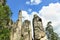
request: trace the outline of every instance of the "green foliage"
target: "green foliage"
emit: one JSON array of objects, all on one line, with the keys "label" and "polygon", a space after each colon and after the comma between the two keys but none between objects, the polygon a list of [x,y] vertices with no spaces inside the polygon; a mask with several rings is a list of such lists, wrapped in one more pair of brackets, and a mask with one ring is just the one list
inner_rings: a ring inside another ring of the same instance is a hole
[{"label": "green foliage", "polygon": [[0,40],[9,40],[10,33],[9,29],[5,28],[4,27],[1,31],[0,29]]},{"label": "green foliage", "polygon": [[24,40],[23,36],[22,38],[21,36],[20,40]]},{"label": "green foliage", "polygon": [[0,2],[0,40],[9,40],[10,38],[9,39],[10,35],[10,30],[6,27],[8,27],[8,24],[10,20],[11,15],[12,15],[11,11],[8,6],[7,4],[6,6],[6,0],[4,0],[4,4],[3,6]]},{"label": "green foliage", "polygon": [[0,4],[0,25],[4,25],[3,26],[7,25],[7,24],[9,21],[11,16],[11,12],[8,6],[7,5],[3,6]]},{"label": "green foliage", "polygon": [[47,35],[49,40],[58,40],[58,36],[57,33],[54,32],[53,27],[51,24],[51,22],[48,22],[46,29]]},{"label": "green foliage", "polygon": [[58,36],[57,33],[54,32],[50,35],[52,35],[51,38],[53,40],[58,40]]}]

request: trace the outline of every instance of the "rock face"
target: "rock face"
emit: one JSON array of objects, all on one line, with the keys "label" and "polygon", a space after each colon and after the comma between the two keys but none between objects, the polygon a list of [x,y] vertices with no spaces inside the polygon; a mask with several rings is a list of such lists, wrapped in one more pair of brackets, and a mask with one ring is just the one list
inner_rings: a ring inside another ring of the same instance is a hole
[{"label": "rock face", "polygon": [[30,21],[26,20],[22,23],[22,13],[23,12],[19,11],[19,16],[17,22],[12,24],[11,26],[12,28],[11,29],[11,33],[10,40],[32,40],[31,28]]},{"label": "rock face", "polygon": [[21,36],[23,40],[32,40],[31,30],[31,26],[30,21],[26,20],[25,20],[22,25],[22,35]]},{"label": "rock face", "polygon": [[33,20],[33,28],[34,40],[39,40],[45,36],[44,27],[43,29],[42,19],[38,16],[35,14]]},{"label": "rock face", "polygon": [[18,40],[20,40],[21,36],[21,32],[22,22],[22,11],[20,9],[19,13],[17,25],[18,29],[17,30],[17,36],[18,34],[17,38],[18,36]]},{"label": "rock face", "polygon": [[[19,11],[19,14],[18,19],[16,23],[12,23],[12,25],[10,21],[9,25],[11,29],[11,32],[10,35],[11,33],[10,40],[32,40],[32,35],[31,24],[29,20],[25,20],[22,24],[22,11]],[[39,16],[35,15],[34,16],[32,24],[33,22],[33,36],[34,34],[33,40],[46,40],[45,37],[46,39],[44,29],[43,27],[42,20]]]},{"label": "rock face", "polygon": [[11,34],[10,39],[13,40],[20,40],[21,36],[21,32],[22,22],[22,13],[23,12],[19,11],[19,14],[17,22],[13,24],[12,28],[11,29]]},{"label": "rock face", "polygon": [[0,3],[3,4],[4,4],[4,1],[6,0],[0,0]]}]

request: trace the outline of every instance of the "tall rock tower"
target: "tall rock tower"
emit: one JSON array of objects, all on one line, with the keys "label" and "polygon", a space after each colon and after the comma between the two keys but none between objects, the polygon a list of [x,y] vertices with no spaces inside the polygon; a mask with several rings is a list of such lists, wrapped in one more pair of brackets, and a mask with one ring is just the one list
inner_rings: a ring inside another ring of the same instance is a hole
[{"label": "tall rock tower", "polygon": [[19,14],[17,22],[13,24],[12,28],[11,29],[11,33],[10,40],[20,40],[21,38],[21,33],[22,21],[22,11],[20,9],[18,16]]},{"label": "tall rock tower", "polygon": [[42,39],[45,35],[44,28],[43,29],[42,19],[38,16],[35,14],[33,20],[33,32],[34,40],[41,40],[41,37]]},{"label": "tall rock tower", "polygon": [[32,40],[32,36],[31,31],[32,33],[31,28],[31,26],[30,21],[26,20],[23,22],[22,29],[22,35],[21,35],[23,40]]},{"label": "tall rock tower", "polygon": [[21,36],[21,32],[22,22],[22,11],[20,10],[18,15],[20,16],[18,16],[17,27],[18,27],[17,30],[17,40],[20,40]]}]

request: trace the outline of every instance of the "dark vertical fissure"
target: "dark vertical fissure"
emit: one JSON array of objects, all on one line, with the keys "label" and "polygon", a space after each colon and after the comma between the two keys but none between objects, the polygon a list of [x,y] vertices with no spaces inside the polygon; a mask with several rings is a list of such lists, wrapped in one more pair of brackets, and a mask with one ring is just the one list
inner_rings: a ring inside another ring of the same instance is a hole
[{"label": "dark vertical fissure", "polygon": [[34,17],[33,19],[33,39],[35,40],[35,32],[34,29],[35,31],[34,26]]}]

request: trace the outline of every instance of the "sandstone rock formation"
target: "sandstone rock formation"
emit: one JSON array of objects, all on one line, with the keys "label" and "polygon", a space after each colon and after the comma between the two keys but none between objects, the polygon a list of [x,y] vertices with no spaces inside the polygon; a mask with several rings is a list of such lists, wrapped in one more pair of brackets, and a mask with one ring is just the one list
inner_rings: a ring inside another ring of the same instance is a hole
[{"label": "sandstone rock formation", "polygon": [[32,40],[31,30],[31,26],[30,21],[26,20],[25,20],[22,25],[22,34],[23,40]]},{"label": "sandstone rock formation", "polygon": [[33,24],[33,33],[34,37],[32,39],[32,35],[31,24],[29,20],[24,20],[26,21],[22,22],[22,11],[19,11],[19,14],[18,19],[15,24],[13,21],[12,25],[10,21],[9,24],[9,25],[11,29],[11,31],[10,35],[11,33],[10,40],[33,40],[31,39],[36,40],[47,40],[45,39],[46,37],[45,34],[46,36],[43,26],[42,19],[38,16],[35,14],[33,20],[32,24],[33,22],[32,26]]},{"label": "sandstone rock formation", "polygon": [[33,28],[34,40],[39,40],[45,36],[44,27],[43,29],[42,19],[38,16],[35,14],[33,20]]}]

